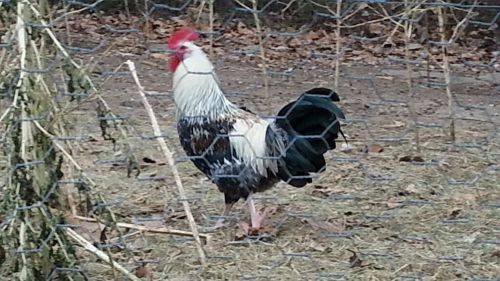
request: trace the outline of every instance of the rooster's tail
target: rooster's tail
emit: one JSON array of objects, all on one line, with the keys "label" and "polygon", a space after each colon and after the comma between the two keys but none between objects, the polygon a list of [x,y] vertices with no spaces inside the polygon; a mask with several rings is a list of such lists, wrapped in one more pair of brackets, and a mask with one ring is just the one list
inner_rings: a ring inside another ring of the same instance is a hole
[{"label": "rooster's tail", "polygon": [[326,151],[335,149],[336,145],[335,141],[338,137],[339,133],[344,136],[341,130],[339,119],[345,119],[345,116],[338,106],[334,103],[339,101],[338,95],[332,90],[324,88],[314,88],[301,95],[297,100],[288,104],[281,109],[277,115],[276,125],[288,133],[288,139],[286,147],[286,151],[279,166],[278,175],[281,179],[293,186],[297,187],[301,187],[308,183],[312,182],[311,173],[315,173],[322,172],[325,166],[325,159],[323,155]]}]

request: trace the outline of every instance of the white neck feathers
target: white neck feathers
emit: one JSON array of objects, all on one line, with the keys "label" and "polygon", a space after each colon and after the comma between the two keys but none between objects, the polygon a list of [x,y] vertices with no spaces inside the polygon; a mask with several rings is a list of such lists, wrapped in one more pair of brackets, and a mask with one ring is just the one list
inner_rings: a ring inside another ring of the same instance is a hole
[{"label": "white neck feathers", "polygon": [[180,116],[187,117],[205,117],[211,120],[215,120],[222,115],[234,113],[238,111],[238,107],[227,100],[219,86],[218,80],[213,66],[203,51],[199,47],[188,54],[178,66],[174,73],[173,86],[174,99]]}]

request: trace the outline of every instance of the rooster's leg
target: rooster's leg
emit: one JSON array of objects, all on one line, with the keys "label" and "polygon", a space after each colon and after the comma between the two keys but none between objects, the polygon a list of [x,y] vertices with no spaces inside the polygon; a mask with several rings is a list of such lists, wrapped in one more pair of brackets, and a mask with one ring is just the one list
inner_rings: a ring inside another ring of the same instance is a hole
[{"label": "rooster's leg", "polygon": [[222,213],[214,226],[210,226],[206,227],[207,226],[201,226],[200,229],[201,232],[212,232],[217,231],[217,230],[226,226],[226,224],[224,224],[226,218],[229,214],[234,204],[235,203],[226,203],[226,204]]},{"label": "rooster's leg", "polygon": [[225,219],[229,214],[234,204],[235,203],[226,203],[223,211],[216,223],[214,227],[214,229],[216,229],[224,227],[224,223]]},{"label": "rooster's leg", "polygon": [[252,197],[252,195],[250,195],[247,200],[248,205],[251,218],[251,224],[252,228],[256,228],[257,229],[261,227],[264,216],[263,216],[257,212],[254,201]]}]

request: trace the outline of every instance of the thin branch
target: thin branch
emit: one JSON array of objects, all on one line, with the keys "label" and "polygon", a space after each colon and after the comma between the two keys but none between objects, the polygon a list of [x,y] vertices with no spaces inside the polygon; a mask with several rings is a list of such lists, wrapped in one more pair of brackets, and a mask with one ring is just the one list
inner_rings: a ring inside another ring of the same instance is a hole
[{"label": "thin branch", "polygon": [[298,1],[296,0],[292,0],[288,2],[285,7],[281,10],[281,14],[283,14],[296,2]]},{"label": "thin branch", "polygon": [[339,82],[340,78],[340,65],[342,57],[341,52],[342,37],[341,36],[341,28],[342,20],[340,16],[341,11],[342,7],[342,0],[338,0],[336,8],[337,27],[336,30],[336,52],[335,69],[334,90],[338,91]]},{"label": "thin branch", "polygon": [[[20,54],[19,61],[20,59],[20,76],[14,94],[14,100],[12,103],[15,107],[17,104],[17,100],[19,97],[19,93],[23,93],[24,100],[27,100],[25,96],[27,94],[22,91],[23,87],[23,83],[26,76],[26,71],[25,73],[27,58],[27,42],[25,24],[24,18],[25,8],[25,4],[23,1],[19,1],[17,7],[17,21],[16,25],[18,46],[18,50]],[[22,144],[21,147],[21,157],[26,163],[26,143],[29,137],[29,126],[28,122],[22,122],[21,125]],[[27,119],[26,104],[21,102],[22,117],[25,121]]]},{"label": "thin branch", "polygon": [[[266,100],[269,100],[269,83],[268,78],[267,63],[266,56],[262,34],[262,29],[258,12],[258,0],[251,0],[252,4],[252,9],[243,3],[239,0],[235,0],[239,5],[252,12],[254,19],[256,27],[256,33],[258,38],[258,42],[260,51],[262,73],[264,77],[264,81],[265,95]],[[267,111],[270,112],[270,103],[267,103]]]},{"label": "thin branch", "polygon": [[21,281],[26,280],[27,280],[27,264],[28,264],[26,256],[24,251],[26,240],[25,235],[26,237],[26,224],[23,222],[21,222],[19,233],[19,251],[21,251],[22,268],[19,276]]},{"label": "thin branch", "polygon": [[[410,61],[411,59],[410,54],[410,50],[409,46],[412,38],[413,25],[411,21],[407,20],[404,22],[405,44],[405,55],[407,75],[406,79],[408,90],[408,107],[413,123],[413,129],[415,136],[415,143],[416,149],[419,154],[420,150],[420,134],[418,124],[418,118],[414,101],[414,93],[412,77],[413,70]],[[411,11],[414,9],[410,9],[410,3],[406,0],[405,1],[405,8],[407,11],[407,17],[411,17]]]},{"label": "thin branch", "polygon": [[202,0],[198,9],[198,13],[195,20],[195,23],[198,24],[202,14],[203,14],[203,11],[207,0]]},{"label": "thin branch", "polygon": [[32,121],[35,125],[41,132],[47,136],[51,137],[53,143],[65,156],[81,174],[81,175],[87,179],[92,186],[95,186],[96,184],[93,180],[84,173],[83,169],[76,161],[71,155],[71,154],[66,151],[63,146],[58,143],[55,139],[55,137],[42,127],[38,121],[34,120],[35,121]]},{"label": "thin branch", "polygon": [[214,37],[213,39],[214,27],[214,0],[209,0],[209,29],[210,35],[209,33],[210,49],[210,57],[212,57],[213,59],[214,54],[213,45]]},{"label": "thin branch", "polygon": [[446,92],[448,99],[448,116],[449,120],[450,140],[454,143],[456,139],[455,128],[455,113],[453,107],[453,97],[451,92],[450,83],[451,79],[450,78],[450,70],[448,54],[447,49],[445,29],[444,25],[445,23],[444,16],[444,12],[442,7],[438,7],[438,14],[439,30],[441,37],[442,47],[441,45],[442,53],[443,68],[446,86]]},{"label": "thin branch", "polygon": [[[164,139],[153,110],[147,99],[146,95],[137,75],[135,65],[132,61],[128,60],[126,62],[137,86],[139,94],[147,111],[151,121],[155,136],[165,157],[168,162],[174,177],[179,195],[182,201],[182,204],[192,232],[196,245],[201,265],[206,266],[206,258],[205,254],[196,223],[192,214],[190,206],[186,198],[187,198],[180,175],[175,165],[173,154],[168,147]],[[166,192],[165,186],[163,187],[165,194]]]},{"label": "thin branch", "polygon": [[471,7],[467,12],[466,16],[456,25],[450,38],[448,41],[448,44],[450,44],[454,42],[458,37],[463,30],[464,30],[467,25],[466,24],[470,18],[475,14],[471,13],[473,12],[474,7],[476,7],[478,1],[476,0],[475,0]]},{"label": "thin branch", "polygon": [[[160,227],[150,227],[139,225],[128,223],[117,222],[116,225],[118,227],[139,230],[143,232],[159,233],[183,236],[187,236],[194,237],[194,234],[191,232],[185,231],[166,228]],[[87,217],[77,216],[72,216],[75,218],[83,221],[99,223],[97,219]],[[208,234],[200,233],[199,236],[207,241],[208,241],[210,237]]]},{"label": "thin branch", "polygon": [[125,268],[116,262],[110,259],[110,257],[105,253],[101,251],[94,246],[88,241],[81,236],[72,229],[70,228],[65,228],[66,232],[70,238],[74,240],[88,251],[92,253],[105,262],[111,265],[115,269],[123,274],[129,279],[133,281],[142,281],[138,278],[133,274]]},{"label": "thin branch", "polygon": [[[67,152],[65,148],[60,144],[57,142],[56,137],[43,128],[37,120],[33,120],[32,123],[45,135],[51,138],[52,142],[57,149],[62,152],[65,157],[67,158],[80,174],[83,178],[85,178],[92,187],[94,187],[97,185],[94,180],[87,175],[84,171],[82,167],[78,164],[71,154]],[[116,223],[116,218],[113,212],[110,211],[111,220]],[[106,201],[102,198],[99,198],[104,202]]]}]

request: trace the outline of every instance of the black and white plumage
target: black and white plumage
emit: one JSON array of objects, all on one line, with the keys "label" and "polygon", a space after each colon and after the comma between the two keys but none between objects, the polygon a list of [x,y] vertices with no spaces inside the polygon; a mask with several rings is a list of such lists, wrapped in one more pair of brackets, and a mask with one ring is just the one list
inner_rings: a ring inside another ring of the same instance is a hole
[{"label": "black and white plumage", "polygon": [[335,141],[341,131],[339,120],[345,118],[342,112],[334,102],[339,101],[338,94],[326,88],[315,88],[303,94],[295,101],[288,104],[281,109],[274,120],[263,119],[248,111],[238,107],[228,100],[220,87],[212,65],[203,51],[191,41],[197,38],[190,30],[184,29],[173,35],[169,42],[169,48],[175,51],[172,58],[171,68],[174,73],[173,93],[178,112],[177,116],[178,120],[177,127],[182,147],[193,163],[216,184],[225,197],[226,207],[223,215],[227,215],[232,205],[240,199],[249,199],[249,204],[253,227],[259,227],[259,222],[251,196],[254,193],[264,191],[280,181],[284,181],[295,187],[301,187],[312,181],[312,175],[323,171],[326,165],[323,153],[335,148]]}]

